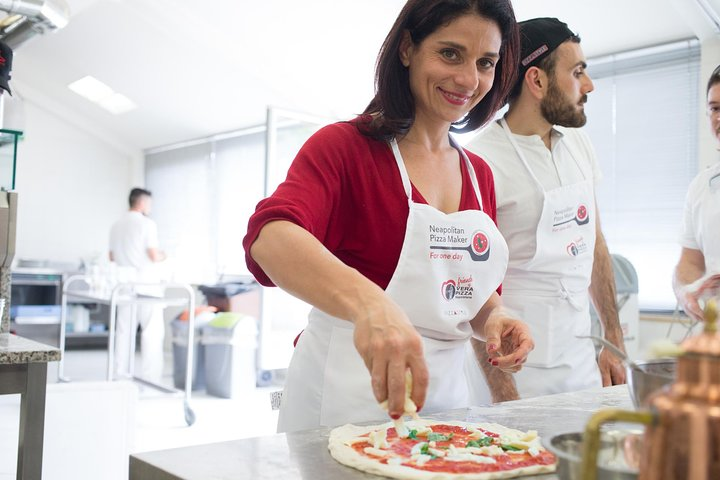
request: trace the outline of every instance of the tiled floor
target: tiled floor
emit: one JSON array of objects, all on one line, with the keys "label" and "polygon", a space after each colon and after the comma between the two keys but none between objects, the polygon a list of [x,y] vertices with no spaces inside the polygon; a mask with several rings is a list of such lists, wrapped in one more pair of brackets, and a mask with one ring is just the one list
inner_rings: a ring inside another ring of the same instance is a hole
[{"label": "tiled floor", "polygon": [[[99,459],[111,449],[117,450],[119,461],[125,469],[127,454],[271,434],[275,432],[277,413],[270,408],[270,393],[281,387],[250,388],[231,399],[223,399],[209,395],[202,391],[193,392],[190,403],[196,417],[196,423],[189,428],[184,421],[184,394],[168,394],[131,382],[105,383],[106,355],[105,350],[66,351],[64,374],[72,380],[69,384],[48,385],[48,398],[43,478],[47,480],[67,480],[127,478],[127,472],[101,472],[101,466],[88,467],[95,471],[87,472],[78,466],[83,459]],[[19,404],[19,395],[0,396],[0,480],[13,480],[15,476]],[[57,364],[50,364],[48,374],[49,382],[56,382]],[[172,384],[171,367],[167,367],[163,383]],[[122,383],[126,387],[119,393],[111,393],[108,389],[118,390]],[[122,433],[123,425],[129,426],[127,436]],[[49,431],[53,428],[62,429],[62,433]],[[100,422],[91,430],[92,422]],[[98,465],[108,464],[97,460]],[[165,365],[172,365],[170,358]]]}]

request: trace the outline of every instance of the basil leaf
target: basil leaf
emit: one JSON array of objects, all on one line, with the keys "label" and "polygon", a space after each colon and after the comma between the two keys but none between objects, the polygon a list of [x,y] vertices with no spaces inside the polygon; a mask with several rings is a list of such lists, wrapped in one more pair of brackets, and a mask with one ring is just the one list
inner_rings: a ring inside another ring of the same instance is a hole
[{"label": "basil leaf", "polygon": [[426,443],[424,443],[421,448],[420,451],[421,454],[429,455],[429,445]]},{"label": "basil leaf", "polygon": [[503,450],[508,451],[522,451],[522,449],[520,448],[518,448],[508,444],[503,444],[501,445],[500,445]]},{"label": "basil leaf", "polygon": [[410,430],[408,437],[410,439],[416,440],[417,438],[417,430],[415,429],[411,429],[413,430]]},{"label": "basil leaf", "polygon": [[451,433],[447,435],[433,432],[428,434],[428,441],[445,441],[449,440],[453,437],[453,433]]},{"label": "basil leaf", "polygon": [[466,447],[482,447],[489,446],[493,444],[493,438],[488,436],[489,437],[484,437],[476,440],[472,440],[467,443]]},{"label": "basil leaf", "polygon": [[489,446],[493,444],[493,438],[488,436],[479,439],[480,446]]}]

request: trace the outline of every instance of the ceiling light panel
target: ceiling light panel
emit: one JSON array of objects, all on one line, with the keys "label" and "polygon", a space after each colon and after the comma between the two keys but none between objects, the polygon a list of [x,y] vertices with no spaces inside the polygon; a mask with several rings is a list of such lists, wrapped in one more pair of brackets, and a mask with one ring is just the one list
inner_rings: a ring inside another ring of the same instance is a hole
[{"label": "ceiling light panel", "polygon": [[116,92],[110,87],[102,82],[91,76],[86,76],[68,85],[68,88],[79,95],[97,104],[108,111],[114,114],[120,114],[138,108],[134,102],[124,95]]}]

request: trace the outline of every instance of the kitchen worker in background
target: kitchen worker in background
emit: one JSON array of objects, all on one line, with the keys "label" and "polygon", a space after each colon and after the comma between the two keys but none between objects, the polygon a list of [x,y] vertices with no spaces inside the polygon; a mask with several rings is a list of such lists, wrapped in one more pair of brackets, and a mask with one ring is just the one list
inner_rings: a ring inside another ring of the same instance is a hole
[{"label": "kitchen worker in background", "polygon": [[[161,280],[157,264],[165,259],[165,255],[158,247],[158,235],[156,223],[149,217],[152,201],[151,192],[141,188],[132,188],[129,197],[129,209],[112,227],[110,235],[110,260],[117,263],[119,280],[146,283],[157,283]],[[136,305],[136,320],[141,329],[141,362],[140,377],[156,383],[161,379],[163,367],[164,324],[162,307],[153,305]],[[129,367],[132,330],[131,305],[120,305],[117,311],[115,358],[115,372],[120,376],[131,374]],[[162,297],[164,292],[162,286],[136,287],[136,293],[149,296]]]},{"label": "kitchen worker in background", "polygon": [[[595,345],[589,340],[575,337],[591,333],[590,298],[599,314],[606,339],[624,351],[623,335],[619,324],[611,259],[601,231],[594,189],[600,175],[593,148],[582,130],[586,117],[583,106],[593,88],[578,36],[557,18],[535,18],[520,23],[521,54],[518,79],[509,97],[509,108],[504,117],[492,123],[468,144],[467,148],[488,161],[494,174],[497,202],[497,224],[509,247],[509,266],[503,285],[503,302],[510,312],[527,323],[536,344],[525,369],[514,376],[521,398],[624,383],[626,373],[621,363],[604,349],[596,360]],[[479,362],[487,362],[485,350],[480,343],[473,346]],[[469,368],[478,371],[469,357]]]},{"label": "kitchen worker in background", "polygon": [[8,45],[1,41],[0,42],[0,89],[1,87],[0,94],[2,96],[3,90],[9,94],[12,95],[12,93],[9,84],[11,77],[13,54],[12,50]]},{"label": "kitchen worker in background", "polygon": [[[244,242],[248,267],[263,285],[275,284],[314,306],[291,359],[277,426],[280,432],[399,417],[403,413],[406,370],[412,373],[412,400],[423,413],[468,406],[467,381],[462,367],[466,342],[472,334],[487,337],[489,357],[496,367],[518,371],[533,345],[524,323],[507,315],[496,292],[506,270],[507,248],[494,223],[494,192],[489,168],[480,158],[467,153],[450,138],[449,131],[472,131],[491,119],[512,85],[518,50],[517,27],[510,0],[411,0],[406,3],[383,44],[376,65],[376,94],[360,117],[324,127],[306,142],[292,163],[286,179],[270,197],[260,202],[251,218]],[[510,348],[500,350],[502,336]],[[378,405],[387,399],[388,413]]]},{"label": "kitchen worker in background", "polygon": [[[684,226],[680,239],[682,248],[680,258],[675,270],[673,285],[678,301],[688,315],[697,319],[702,319],[702,313],[696,294],[686,287],[705,275],[720,273],[720,162],[698,173],[690,184],[686,199],[684,215]],[[712,133],[718,142],[718,147],[720,151],[720,65],[712,73],[708,81],[706,94],[708,114]]]}]

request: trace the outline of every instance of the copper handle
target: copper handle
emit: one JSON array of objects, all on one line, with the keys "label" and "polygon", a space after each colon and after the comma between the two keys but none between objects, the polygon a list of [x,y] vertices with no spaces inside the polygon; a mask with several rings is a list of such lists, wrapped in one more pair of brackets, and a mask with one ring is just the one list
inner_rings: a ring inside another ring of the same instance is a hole
[{"label": "copper handle", "polygon": [[636,412],[617,409],[605,409],[599,411],[592,415],[586,426],[583,442],[583,462],[582,464],[583,480],[597,480],[597,459],[600,442],[600,427],[604,424],[611,421],[620,421],[651,425],[655,420],[656,416],[650,412],[644,411],[640,411]]}]

